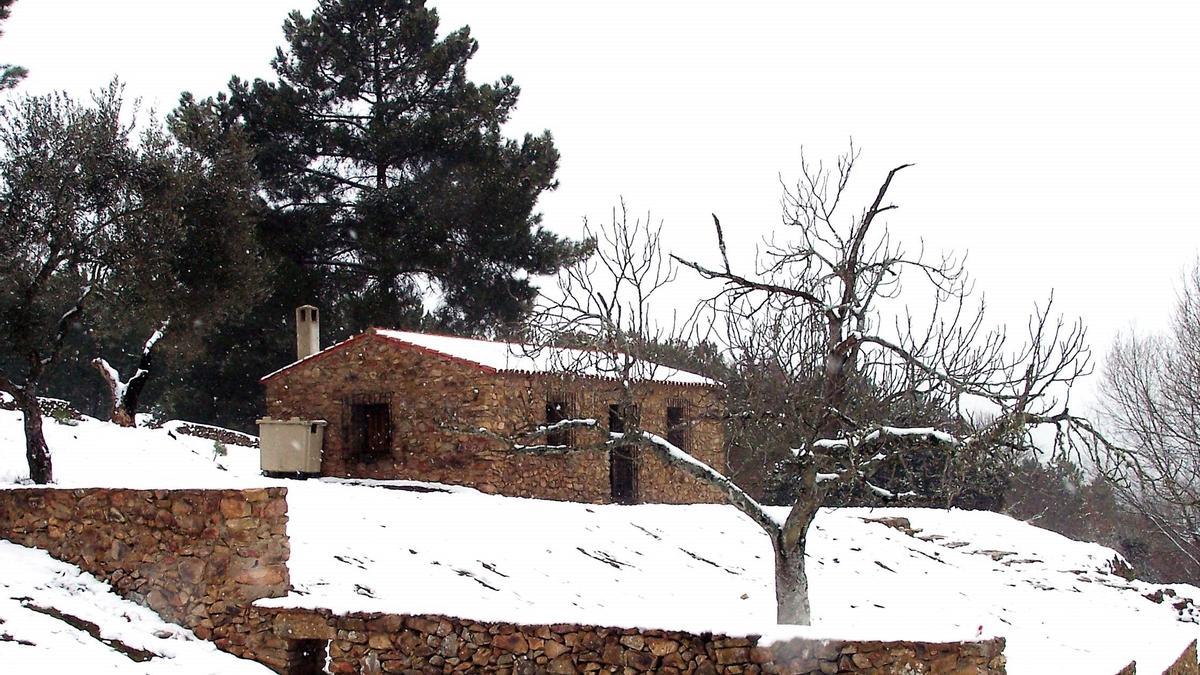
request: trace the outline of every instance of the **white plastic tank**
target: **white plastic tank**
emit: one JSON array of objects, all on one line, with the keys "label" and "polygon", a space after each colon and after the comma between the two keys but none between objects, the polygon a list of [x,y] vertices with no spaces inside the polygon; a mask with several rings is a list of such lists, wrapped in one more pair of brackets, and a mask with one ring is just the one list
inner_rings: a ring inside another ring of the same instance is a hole
[{"label": "white plastic tank", "polygon": [[268,475],[277,474],[294,475],[299,474],[316,475],[320,474],[324,430],[327,424],[326,420],[305,420],[297,418],[278,420],[267,417],[258,420],[260,447],[260,466],[263,473]]}]

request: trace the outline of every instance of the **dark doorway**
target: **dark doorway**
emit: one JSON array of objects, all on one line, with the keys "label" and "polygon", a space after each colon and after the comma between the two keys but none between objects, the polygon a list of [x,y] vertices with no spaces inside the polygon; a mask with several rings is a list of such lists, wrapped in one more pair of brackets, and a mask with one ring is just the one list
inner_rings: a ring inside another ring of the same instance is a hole
[{"label": "dark doorway", "polygon": [[303,639],[290,641],[288,652],[288,663],[285,675],[320,675],[324,673],[326,644],[324,640]]},{"label": "dark doorway", "polygon": [[[609,453],[610,467],[610,497],[615,504],[637,504],[636,471],[633,445],[622,445],[611,449]],[[623,434],[627,428],[627,421],[632,422],[636,421],[637,411],[636,406],[621,407],[618,403],[609,406],[609,431]]]},{"label": "dark doorway", "polygon": [[688,430],[685,410],[685,406],[678,403],[669,404],[666,410],[666,438],[669,443],[682,450],[688,450]]},{"label": "dark doorway", "polygon": [[635,483],[636,471],[632,446],[620,446],[610,450],[610,489],[612,502],[619,504],[637,504]]}]

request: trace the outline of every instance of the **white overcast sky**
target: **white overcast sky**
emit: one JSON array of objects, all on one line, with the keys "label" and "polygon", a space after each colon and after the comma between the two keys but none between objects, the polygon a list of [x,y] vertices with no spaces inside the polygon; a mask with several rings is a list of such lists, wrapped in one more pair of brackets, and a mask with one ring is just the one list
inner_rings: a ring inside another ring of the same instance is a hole
[{"label": "white overcast sky", "polygon": [[[1200,3],[1019,1],[957,2],[698,2],[515,0],[436,1],[444,29],[469,25],[481,46],[470,73],[477,82],[512,74],[523,90],[510,134],[550,129],[562,154],[559,189],[540,202],[546,223],[558,232],[576,234],[583,216],[604,221],[618,199],[664,223],[666,246],[694,257],[715,253],[709,213],[716,212],[728,229],[734,255],[750,256],[757,241],[779,223],[779,178],[795,179],[802,146],[811,159],[833,159],[852,139],[863,150],[858,186],[866,198],[892,165],[916,163],[894,183],[889,224],[896,237],[935,250],[969,252],[968,265],[999,321],[1015,322],[1053,289],[1060,312],[1084,319],[1099,357],[1119,329],[1162,329],[1182,275],[1200,246],[1194,195],[1200,190]],[[0,43],[0,60],[30,68],[23,92],[63,89],[79,95],[118,75],[144,104],[168,111],[183,89],[205,97],[221,90],[231,75],[266,76],[287,10],[311,10],[314,0],[18,0]]]}]

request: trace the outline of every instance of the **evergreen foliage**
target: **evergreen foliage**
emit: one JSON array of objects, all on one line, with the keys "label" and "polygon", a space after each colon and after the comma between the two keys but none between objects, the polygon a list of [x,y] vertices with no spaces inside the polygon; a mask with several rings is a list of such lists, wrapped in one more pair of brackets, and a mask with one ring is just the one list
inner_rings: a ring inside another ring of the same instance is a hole
[{"label": "evergreen foliage", "polygon": [[535,209],[539,195],[554,188],[558,156],[549,132],[508,139],[501,132],[517,101],[519,90],[510,77],[482,86],[467,79],[466,65],[479,47],[465,26],[437,39],[438,14],[418,0],[322,0],[310,17],[294,11],[284,23],[285,43],[272,63],[277,79],[248,82],[234,77],[228,93],[208,102],[221,110],[228,124],[244,124],[269,208],[259,224],[260,239],[268,255],[271,292],[244,321],[226,326],[210,347],[226,354],[224,361],[186,374],[192,388],[175,413],[242,428],[250,426],[259,406],[258,377],[295,359],[291,311],[300,304],[316,304],[322,308],[322,342],[328,344],[374,325],[420,328],[487,336],[507,332],[528,314],[536,291],[529,277],[552,273],[588,252],[589,244],[567,241],[543,229]]},{"label": "evergreen foliage", "polygon": [[287,44],[272,62],[278,81],[231,82],[230,108],[242,117],[258,151],[256,162],[276,213],[266,226],[270,234],[293,242],[284,249],[326,292],[326,317],[333,308],[357,329],[421,315],[423,294],[432,287],[444,300],[432,318],[437,324],[468,332],[489,332],[495,324],[518,320],[525,314],[535,293],[527,275],[552,273],[584,251],[542,229],[534,210],[539,194],[553,188],[558,156],[549,133],[511,141],[500,133],[520,94],[509,76],[491,85],[476,85],[466,78],[466,64],[478,48],[465,27],[437,40],[438,17],[425,3],[396,0],[324,0],[310,18],[293,12],[283,26]]},{"label": "evergreen foliage", "polygon": [[[4,64],[0,64],[0,91],[10,89],[16,86],[27,74],[27,70],[23,67],[15,65]],[[16,0],[0,0],[0,23],[6,22],[10,15],[12,5]],[[0,30],[0,35],[3,35],[2,30]]]},{"label": "evergreen foliage", "polygon": [[[162,372],[177,374],[182,367],[220,355],[205,352],[204,338],[241,315],[265,294],[264,281],[254,227],[261,209],[254,192],[258,182],[249,164],[250,150],[238,128],[224,126],[213,108],[193,104],[181,108],[168,118],[169,138],[164,133],[160,143],[177,146],[171,171],[174,178],[170,201],[177,209],[177,217],[154,223],[161,229],[123,264],[123,272],[103,299],[102,320],[89,326],[89,331],[100,344],[99,357],[113,357],[112,366],[129,376],[120,391],[107,391],[114,421],[131,425],[144,387]],[[178,379],[156,389],[165,392],[165,402],[186,385]]]}]

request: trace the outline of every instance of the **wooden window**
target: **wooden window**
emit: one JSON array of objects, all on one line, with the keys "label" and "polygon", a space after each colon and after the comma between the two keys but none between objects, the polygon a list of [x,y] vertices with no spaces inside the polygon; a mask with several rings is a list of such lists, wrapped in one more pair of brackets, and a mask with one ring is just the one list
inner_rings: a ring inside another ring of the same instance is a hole
[{"label": "wooden window", "polygon": [[[571,419],[574,414],[573,407],[566,396],[548,396],[545,408],[545,425],[551,425],[567,419]],[[561,446],[573,446],[573,435],[570,429],[545,434],[544,441],[546,445]]]},{"label": "wooden window", "polygon": [[624,433],[628,426],[636,425],[639,416],[638,405],[633,405],[623,406],[619,404],[611,404],[609,407],[609,416],[608,425],[609,431],[617,433]]},{"label": "wooden window", "polygon": [[690,416],[688,412],[689,407],[686,401],[680,400],[670,400],[666,408],[666,439],[673,445],[684,450],[689,450],[690,440]]},{"label": "wooden window", "polygon": [[346,403],[348,409],[346,419],[348,423],[345,429],[349,450],[352,457],[362,460],[376,459],[390,454],[392,448],[393,430],[391,414],[390,397],[385,394],[380,395],[361,395],[353,397]]}]

